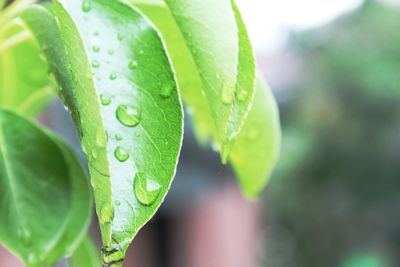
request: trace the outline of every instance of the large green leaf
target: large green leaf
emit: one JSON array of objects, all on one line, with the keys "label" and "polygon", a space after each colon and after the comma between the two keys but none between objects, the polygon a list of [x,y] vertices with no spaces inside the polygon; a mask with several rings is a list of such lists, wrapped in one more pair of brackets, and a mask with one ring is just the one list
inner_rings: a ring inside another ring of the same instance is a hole
[{"label": "large green leaf", "polygon": [[256,86],[256,94],[254,100],[253,107],[250,112],[233,146],[229,159],[234,169],[238,176],[240,184],[246,196],[251,199],[255,199],[267,183],[279,156],[281,139],[281,134],[278,110],[275,100],[269,88],[263,79],[259,75]]},{"label": "large green leaf", "polygon": [[51,98],[54,93],[55,84],[49,75],[47,64],[41,55],[41,51],[35,39],[23,21],[17,18],[0,27],[0,107],[15,110],[30,116],[34,116],[41,112]]},{"label": "large green leaf", "polygon": [[[259,81],[257,85],[258,89],[257,98],[254,102],[254,109],[234,142],[233,149],[230,161],[239,177],[240,184],[247,197],[254,199],[265,186],[277,159],[280,145],[280,130],[279,119],[275,101],[265,84]],[[207,100],[201,93],[202,82],[198,75],[196,67],[173,18],[164,3],[138,0],[130,2],[139,8],[161,31],[173,64],[183,99],[189,110],[197,136],[204,143],[210,137],[215,137],[211,113],[207,107]],[[242,21],[235,5],[233,4],[237,17],[239,32],[243,35],[240,39],[240,47],[245,47],[239,55],[241,73],[238,77],[238,82],[243,85],[242,88],[251,88],[253,83],[252,76],[254,63],[251,59],[252,50]],[[251,89],[248,94],[241,92],[236,103],[243,106],[235,106],[235,112],[246,112],[245,106],[253,100]],[[248,139],[249,135],[255,137]],[[239,129],[240,125],[234,125]]]},{"label": "large green leaf", "polygon": [[99,252],[96,245],[95,244],[91,239],[90,237],[85,237],[87,238],[84,238],[79,246],[72,255],[69,260],[70,266],[71,267],[100,267],[101,265]]},{"label": "large green leaf", "polygon": [[254,59],[247,33],[235,4],[229,0],[165,0],[171,12],[177,23],[192,56],[203,84],[203,91],[207,100],[215,126],[215,138],[220,150],[223,162],[227,160],[233,141],[239,132],[250,108],[253,95],[255,71]]},{"label": "large green leaf", "polygon": [[[17,255],[29,266],[40,266],[46,263],[51,264],[58,259],[51,255],[56,254],[60,257],[83,238],[78,233],[86,230],[85,225],[90,213],[86,208],[90,205],[89,190],[82,167],[72,152],[63,142],[38,126],[9,111],[0,110],[0,208],[2,215],[0,219],[0,242]],[[64,253],[56,253],[60,250]]]},{"label": "large green leaf", "polygon": [[62,37],[65,43],[65,52],[68,69],[61,73],[60,81],[67,104],[75,119],[82,142],[83,149],[88,158],[97,210],[103,239],[103,260],[106,264],[121,266],[128,245],[141,227],[152,217],[162,202],[170,186],[175,170],[182,139],[182,110],[173,71],[158,33],[148,21],[135,9],[117,1],[98,0],[94,1],[71,1],[55,1],[54,6]]}]

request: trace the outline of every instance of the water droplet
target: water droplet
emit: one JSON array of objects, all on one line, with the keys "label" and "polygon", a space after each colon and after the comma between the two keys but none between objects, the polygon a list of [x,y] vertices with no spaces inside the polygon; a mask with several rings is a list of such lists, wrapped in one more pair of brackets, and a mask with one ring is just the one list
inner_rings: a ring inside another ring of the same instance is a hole
[{"label": "water droplet", "polygon": [[89,12],[91,10],[91,6],[89,2],[90,1],[83,1],[82,6],[82,11],[87,12]]},{"label": "water droplet", "polygon": [[123,35],[120,33],[118,33],[117,38],[120,42],[121,41],[123,40]]},{"label": "water droplet", "polygon": [[143,55],[144,54],[144,50],[140,50],[139,53],[139,54]]},{"label": "water droplet", "polygon": [[97,52],[96,53],[100,51],[100,46],[96,45],[95,44],[92,48],[93,52]]},{"label": "water droplet", "polygon": [[93,68],[97,68],[100,67],[100,63],[96,60],[93,60],[91,65],[92,65]]},{"label": "water droplet", "polygon": [[109,51],[108,49],[108,54],[111,55],[112,55],[116,52],[112,49],[110,49]]},{"label": "water droplet", "polygon": [[102,105],[107,105],[111,104],[111,98],[109,97],[103,96],[105,95],[100,95],[100,100]]},{"label": "water droplet", "polygon": [[249,94],[249,92],[247,90],[243,89],[239,90],[238,89],[237,96],[240,101],[245,101],[247,98]]},{"label": "water droplet", "polygon": [[137,126],[140,120],[140,115],[137,109],[135,108],[126,106],[121,104],[122,105],[119,105],[116,111],[116,116],[119,121],[126,126],[131,127]]},{"label": "water droplet", "polygon": [[137,61],[132,60],[132,61],[129,62],[128,67],[131,69],[136,69],[138,65]]},{"label": "water droplet", "polygon": [[134,180],[134,190],[136,197],[142,205],[150,205],[154,203],[161,191],[161,187],[159,183],[156,181],[147,177],[144,173],[142,173],[138,172]]},{"label": "water droplet", "polygon": [[120,134],[116,134],[115,137],[116,140],[119,141],[123,140],[123,136]]},{"label": "water droplet", "polygon": [[97,146],[101,147],[105,147],[107,143],[107,139],[106,135],[103,131],[99,129],[96,134],[96,142]]},{"label": "water droplet", "polygon": [[110,80],[116,80],[117,78],[117,74],[113,73],[111,73],[109,77]]},{"label": "water droplet", "polygon": [[116,200],[115,203],[116,206],[120,206],[121,204],[122,203],[118,200]]},{"label": "water droplet", "polygon": [[99,36],[99,32],[97,31],[95,31],[94,34],[94,36]]},{"label": "water droplet", "polygon": [[160,92],[161,97],[165,98],[169,98],[172,94],[175,88],[176,87],[169,85],[171,84],[164,84],[161,89],[161,94]]},{"label": "water droplet", "polygon": [[114,216],[114,211],[111,206],[105,204],[101,207],[100,211],[99,218],[102,224],[103,223],[110,223],[112,220]]},{"label": "water droplet", "polygon": [[219,79],[220,79],[220,74],[218,73],[216,73],[216,78]]},{"label": "water droplet", "polygon": [[136,132],[135,133],[135,137],[140,137],[140,132],[138,131]]},{"label": "water droplet", "polygon": [[28,245],[30,244],[32,240],[32,236],[30,231],[29,230],[25,228],[21,228],[20,230],[19,228],[18,235],[19,238],[23,244]]},{"label": "water droplet", "polygon": [[221,95],[221,100],[223,103],[224,104],[229,105],[233,103],[234,97],[234,92],[233,88],[234,88],[230,83],[226,83],[223,87]]},{"label": "water droplet", "polygon": [[124,162],[129,159],[129,154],[123,149],[119,146],[118,145],[114,151],[114,155],[118,161],[123,162]]}]

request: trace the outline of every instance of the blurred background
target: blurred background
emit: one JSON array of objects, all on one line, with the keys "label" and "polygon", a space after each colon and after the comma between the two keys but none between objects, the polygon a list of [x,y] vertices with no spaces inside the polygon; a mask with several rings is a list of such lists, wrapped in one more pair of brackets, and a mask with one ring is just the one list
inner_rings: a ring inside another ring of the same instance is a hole
[{"label": "blurred background", "polygon": [[[242,197],[230,168],[219,165],[219,157],[211,151],[198,146],[187,123],[185,141],[177,175],[171,191],[157,216],[139,233],[128,254],[127,267],[387,267],[400,267],[400,38],[400,1],[360,0],[237,0],[249,29],[255,48],[259,67],[269,82],[279,103],[283,130],[283,145],[280,161],[269,185],[258,203],[250,203]],[[73,141],[79,150],[74,131],[62,106],[58,102],[43,116],[42,121]],[[0,267],[18,267],[23,265],[0,247]],[[90,231],[98,239],[97,221]]]}]

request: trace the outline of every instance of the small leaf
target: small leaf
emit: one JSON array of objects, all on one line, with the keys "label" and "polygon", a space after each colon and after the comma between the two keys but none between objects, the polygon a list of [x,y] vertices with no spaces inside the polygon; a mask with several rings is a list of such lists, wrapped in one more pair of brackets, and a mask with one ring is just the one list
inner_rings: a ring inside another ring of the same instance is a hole
[{"label": "small leaf", "polygon": [[172,69],[159,34],[143,15],[131,7],[117,1],[96,0],[90,1],[54,1],[54,9],[65,46],[64,57],[68,67],[60,71],[59,81],[67,104],[73,115],[82,143],[83,149],[88,159],[103,242],[103,263],[117,266],[121,265],[128,245],[139,230],[154,214],[162,202],[172,182],[182,141],[182,109]]},{"label": "small leaf", "polygon": [[[215,141],[219,144],[223,163],[228,157],[232,143],[246,117],[251,104],[253,93],[255,71],[253,54],[247,37],[247,33],[236,6],[229,0],[216,1],[212,0],[166,0],[166,1],[190,51],[203,84],[203,91],[207,100],[216,129]],[[248,92],[248,97],[239,103],[237,94],[241,94],[242,90]]]},{"label": "small leaf", "polygon": [[90,237],[88,237],[88,236],[84,238],[79,246],[74,252],[69,260],[70,266],[71,267],[97,267],[101,266],[100,256],[97,247]]},{"label": "small leaf", "polygon": [[269,88],[259,75],[256,86],[256,94],[254,100],[253,107],[250,112],[246,121],[233,146],[230,161],[234,169],[238,176],[240,184],[246,196],[251,199],[255,199],[260,193],[267,183],[279,156],[281,139],[281,134],[278,110],[275,100]]},{"label": "small leaf", "polygon": [[56,87],[53,80],[49,74],[48,66],[35,39],[26,24],[21,19],[17,18],[1,26],[0,31],[0,107],[14,110],[29,116],[33,116],[37,115],[44,109],[51,99],[55,92]]},{"label": "small leaf", "polygon": [[[36,125],[9,111],[0,110],[0,209],[2,213],[0,220],[0,242],[17,255],[29,266],[39,266],[46,263],[52,264],[59,258],[48,258],[55,253],[61,257],[61,253],[55,251],[67,252],[81,237],[77,233],[86,231],[86,226],[90,213],[87,209],[90,204],[90,198],[80,196],[88,196],[89,189],[87,185],[82,167],[71,151],[63,142]],[[82,217],[77,216],[78,212]],[[81,207],[85,211],[80,211]]]}]

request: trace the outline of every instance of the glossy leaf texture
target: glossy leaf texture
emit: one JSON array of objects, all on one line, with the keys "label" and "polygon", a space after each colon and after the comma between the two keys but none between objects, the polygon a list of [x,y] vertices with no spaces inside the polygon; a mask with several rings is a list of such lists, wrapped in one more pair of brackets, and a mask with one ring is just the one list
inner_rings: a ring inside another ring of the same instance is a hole
[{"label": "glossy leaf texture", "polygon": [[81,243],[69,259],[69,263],[70,267],[97,267],[101,266],[100,255],[96,245],[91,239],[91,238],[87,236],[83,239]]},{"label": "glossy leaf texture", "polygon": [[203,85],[202,90],[206,97],[214,123],[216,136],[214,138],[219,147],[221,153],[222,161],[226,162],[234,140],[247,116],[253,98],[255,74],[255,68],[253,52],[247,36],[247,32],[239,13],[233,1],[227,0],[216,1],[212,0],[165,0],[179,28],[193,58]]},{"label": "glossy leaf texture", "polygon": [[78,233],[87,231],[87,223],[90,218],[90,193],[83,169],[79,161],[70,149],[60,140],[37,125],[9,111],[0,110],[0,209],[2,213],[0,220],[0,243],[16,254],[29,266],[39,266],[52,264],[65,254],[75,247],[74,243],[79,243],[82,237]]},{"label": "glossy leaf texture", "polygon": [[129,6],[118,1],[95,0],[91,1],[54,1],[54,9],[65,46],[65,52],[68,69],[59,79],[66,102],[75,120],[84,150],[88,159],[103,242],[103,263],[110,265],[121,266],[126,249],[138,231],[154,214],[162,202],[172,182],[182,141],[182,130],[183,120],[182,109],[173,72],[163,44],[157,31],[153,26],[140,12]]},{"label": "glossy leaf texture", "polygon": [[258,74],[256,86],[256,92],[252,108],[233,146],[229,159],[239,179],[239,182],[244,193],[249,199],[256,199],[268,182],[274,167],[279,157],[281,142],[281,131],[278,107],[270,89],[262,77]]},{"label": "glossy leaf texture", "polygon": [[[259,76],[257,86],[258,92],[249,116],[233,144],[232,151],[229,160],[238,176],[241,187],[247,197],[254,199],[266,185],[279,153],[280,143],[280,126],[278,113],[275,101],[269,90]],[[207,105],[207,98],[201,93],[202,87],[202,81],[198,74],[196,66],[172,16],[168,9],[163,3],[136,0],[130,2],[140,9],[161,31],[174,66],[180,90],[193,124],[197,136],[201,143],[205,144],[215,138],[212,115]],[[241,53],[242,67],[241,84],[251,84],[251,75],[244,75],[251,70],[253,63],[246,54]],[[242,39],[242,46],[248,45],[249,41],[246,34]],[[253,96],[244,94],[240,98],[249,101]],[[240,28],[244,27],[242,20],[238,16],[237,20]],[[258,136],[252,140],[248,135]],[[251,49],[243,49],[249,53]],[[238,10],[233,3],[234,10]],[[239,107],[236,111],[240,111]]]},{"label": "glossy leaf texture", "polygon": [[48,66],[42,54],[39,46],[26,24],[21,19],[17,18],[8,22],[0,27],[0,107],[15,110],[30,116],[38,115],[46,106],[49,102],[54,94],[56,86],[51,76],[49,75]]}]

